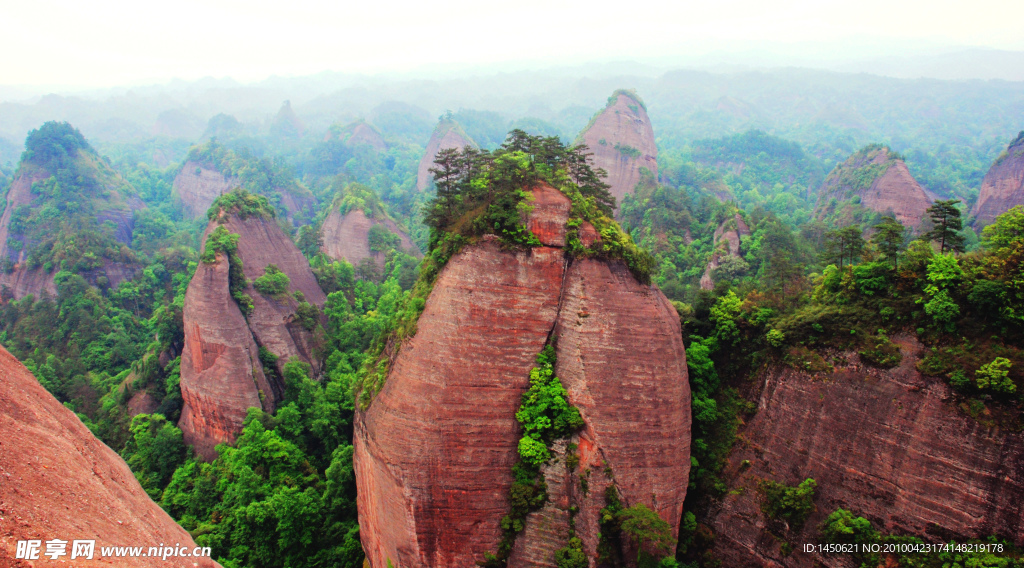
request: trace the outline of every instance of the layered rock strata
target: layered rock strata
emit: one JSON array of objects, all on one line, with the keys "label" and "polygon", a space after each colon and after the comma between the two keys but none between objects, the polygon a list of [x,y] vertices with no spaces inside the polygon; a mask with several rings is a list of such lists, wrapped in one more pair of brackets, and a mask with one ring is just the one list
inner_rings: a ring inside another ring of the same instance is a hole
[{"label": "layered rock strata", "polygon": [[[70,410],[66,408],[41,386],[23,365],[0,346],[0,507],[0,565],[14,567],[64,565],[45,556],[45,545],[41,546],[39,560],[17,560],[16,556],[18,540],[67,540],[67,555],[59,560],[76,565],[102,564],[101,548],[111,546],[142,546],[147,553],[148,547],[162,544],[185,547],[191,553],[195,545],[191,536],[150,499],[122,459],[92,434]],[[94,561],[70,560],[72,540],[95,540]],[[171,557],[157,564],[178,567],[212,567],[218,565],[207,558]],[[153,558],[117,558],[117,566],[153,566]]]},{"label": "layered rock strata", "polygon": [[956,408],[954,395],[944,381],[922,376],[915,368],[924,348],[913,337],[893,337],[904,357],[898,368],[883,370],[864,366],[855,352],[839,353],[834,371],[813,375],[777,364],[768,366],[762,376],[757,413],[740,432],[740,441],[730,456],[726,475],[731,478],[731,489],[710,521],[716,533],[715,552],[725,566],[845,566],[842,556],[807,555],[797,546],[790,557],[781,553],[779,540],[769,533],[786,530],[783,524],[762,515],[756,481],[770,478],[793,486],[809,476],[817,481],[816,510],[799,530],[783,535],[793,543],[814,542],[818,525],[833,511],[840,507],[871,520],[876,529],[892,534],[914,534],[934,543],[953,537],[984,537],[997,533],[1024,544],[1024,438],[1021,433],[988,428]]},{"label": "layered rock strata", "polygon": [[337,260],[344,260],[356,266],[368,258],[372,258],[380,267],[384,267],[385,257],[383,252],[370,250],[369,235],[370,229],[375,225],[381,225],[399,237],[402,250],[415,256],[422,255],[406,233],[390,218],[369,218],[362,209],[354,209],[342,215],[339,208],[335,207],[324,221],[321,230],[322,249],[325,254]]},{"label": "layered rock strata", "polygon": [[1024,132],[1007,149],[1005,154],[996,161],[987,173],[983,180],[978,199],[971,213],[977,226],[984,226],[992,223],[997,217],[1011,208],[1018,205],[1024,205]]},{"label": "layered rock strata", "polygon": [[[300,291],[306,301],[321,308],[326,299],[304,257],[273,219],[252,215],[245,219],[222,213],[224,218],[212,221],[207,230],[207,235],[221,223],[228,231],[239,235],[238,256],[242,261],[245,278],[251,282],[262,275],[267,265],[274,264],[290,278],[289,291],[276,296],[266,296],[248,285],[244,291],[252,298],[253,308],[248,316],[243,315],[230,292],[230,260],[220,252],[213,263],[200,262],[186,292],[183,317],[185,337],[181,367],[181,386],[184,405],[179,423],[186,441],[194,446],[198,454],[207,459],[215,457],[214,447],[221,442],[234,442],[250,406],[272,411],[283,393],[283,385],[275,378],[290,359],[297,358],[310,364],[315,374],[319,374],[319,361],[316,355],[317,338],[299,323],[295,313],[299,303],[294,294]],[[268,377],[259,358],[260,346],[278,357],[275,373]]]},{"label": "layered rock strata", "polygon": [[619,205],[626,194],[632,193],[641,178],[641,170],[646,169],[656,181],[658,176],[657,151],[653,129],[644,105],[634,93],[620,90],[613,94],[607,107],[597,115],[590,125],[580,136],[593,154],[593,167],[604,169],[608,175],[606,182],[611,186],[609,190]]},{"label": "layered rock strata", "polygon": [[[394,359],[386,384],[366,410],[357,414],[354,441],[361,539],[371,567],[471,566],[497,548],[502,536],[500,520],[509,510],[508,496],[520,433],[515,416],[537,354],[556,337],[557,373],[587,425],[569,440],[578,445],[579,466],[570,473],[560,457],[545,467],[550,497],[545,507],[531,513],[510,557],[509,566],[554,566],[554,552],[569,541],[569,507],[579,507],[574,524],[589,557],[596,558],[599,510],[604,507],[604,487],[614,479],[627,506],[644,502],[677,530],[686,489],[689,466],[689,390],[678,316],[668,300],[653,286],[639,284],[620,261],[569,260],[562,250],[569,200],[551,187],[534,189],[536,208],[529,224],[544,245],[524,251],[506,251],[492,235],[454,255],[439,275],[413,336]],[[578,475],[591,470],[589,492],[582,489]]]},{"label": "layered rock strata", "polygon": [[200,218],[206,215],[208,209],[219,196],[239,186],[238,178],[231,176],[226,176],[219,171],[190,160],[185,163],[174,180],[172,189],[173,193],[181,203],[186,215],[192,218]]},{"label": "layered rock strata", "polygon": [[[823,184],[816,209],[817,218],[826,220],[840,203],[856,198],[864,208],[883,214],[891,214],[905,227],[918,228],[926,215],[926,211],[934,202],[935,196],[920,185],[910,173],[903,159],[893,155],[887,147],[861,150],[831,172]],[[849,219],[834,219],[841,225],[849,224]]]},{"label": "layered rock strata", "polygon": [[417,174],[417,191],[423,191],[431,185],[433,177],[429,170],[434,167],[434,160],[439,152],[446,149],[454,149],[461,150],[462,148],[475,146],[475,144],[456,122],[450,119],[443,119],[435,128],[428,143],[424,154],[419,164]]}]

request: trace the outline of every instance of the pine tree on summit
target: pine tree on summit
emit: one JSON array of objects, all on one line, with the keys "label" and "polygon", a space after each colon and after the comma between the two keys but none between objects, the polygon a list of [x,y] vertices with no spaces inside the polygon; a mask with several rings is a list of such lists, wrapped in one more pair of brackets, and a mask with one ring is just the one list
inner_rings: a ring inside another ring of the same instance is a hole
[{"label": "pine tree on summit", "polygon": [[932,207],[927,208],[927,212],[933,225],[932,229],[923,235],[925,239],[940,243],[940,254],[948,251],[963,252],[965,237],[960,234],[962,227],[961,211],[955,206],[962,201],[956,199],[950,200],[937,200]]}]

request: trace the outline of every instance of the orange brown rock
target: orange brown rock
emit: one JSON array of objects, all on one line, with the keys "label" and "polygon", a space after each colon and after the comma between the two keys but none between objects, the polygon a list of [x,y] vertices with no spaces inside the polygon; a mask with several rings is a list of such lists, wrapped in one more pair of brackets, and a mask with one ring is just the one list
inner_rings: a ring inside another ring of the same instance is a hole
[{"label": "orange brown rock", "polygon": [[434,167],[434,159],[441,150],[450,149],[461,149],[465,147],[471,147],[475,145],[454,120],[447,119],[441,121],[435,128],[427,145],[424,155],[419,164],[417,174],[417,190],[422,191],[428,188],[432,182],[433,177],[429,170]]},{"label": "orange brown rock", "polygon": [[993,165],[987,173],[983,180],[978,199],[971,213],[975,218],[975,225],[982,226],[990,224],[1000,215],[1016,205],[1024,205],[1024,136],[1019,136],[1017,140],[1007,148],[1005,156],[1001,156]]},{"label": "orange brown rock", "polygon": [[[944,380],[922,376],[915,368],[925,349],[914,337],[893,337],[904,355],[901,365],[888,371],[862,365],[856,352],[839,353],[843,361],[834,370],[816,376],[778,364],[770,364],[761,376],[758,412],[740,432],[741,442],[733,449],[726,472],[732,486],[711,522],[716,534],[715,551],[725,566],[839,566],[839,558],[805,554],[797,546],[791,556],[782,556],[778,541],[766,533],[769,522],[760,511],[756,487],[758,478],[768,478],[794,485],[809,477],[817,480],[816,510],[794,536],[793,542],[812,542],[818,525],[834,510],[842,507],[870,520],[883,533],[919,535],[928,542],[948,542],[949,538],[985,537],[997,533],[1008,537],[1019,546],[1024,542],[1024,437],[1018,432],[987,428],[956,407],[953,393]],[[946,533],[932,533],[934,527],[941,527]]]},{"label": "orange brown rock", "polygon": [[[826,179],[819,193],[816,216],[823,220],[834,206],[830,201],[842,202],[858,196],[863,207],[882,214],[891,214],[905,227],[918,228],[926,215],[926,211],[934,202],[935,196],[922,187],[910,173],[902,159],[892,156],[888,148],[882,147],[856,153],[845,162],[833,170]],[[844,182],[844,173],[874,167],[878,172],[868,187],[856,189]],[[838,219],[839,224],[849,224],[852,220]]]},{"label": "orange brown rock", "polygon": [[382,269],[386,261],[384,253],[370,251],[369,232],[374,225],[382,225],[400,238],[402,250],[415,256],[421,256],[419,251],[407,234],[391,218],[369,218],[362,209],[354,209],[342,215],[336,206],[327,217],[321,227],[322,249],[325,254],[337,260],[345,260],[353,265],[357,265],[367,258],[372,258]]},{"label": "orange brown rock", "polygon": [[[611,467],[627,507],[641,502],[655,509],[677,531],[688,478],[690,410],[688,381],[678,315],[655,287],[639,284],[620,261],[569,260],[559,246],[543,246],[524,251],[506,251],[495,236],[487,236],[454,256],[440,273],[419,320],[416,335],[401,347],[383,388],[365,411],[357,413],[354,440],[361,540],[370,566],[434,567],[471,566],[497,548],[502,536],[500,520],[509,510],[508,496],[520,433],[515,416],[537,355],[552,337],[557,337],[558,375],[587,424],[570,439],[579,445],[581,466],[593,469],[590,493],[583,495],[578,482],[557,459],[545,468],[551,500],[544,507],[530,515],[509,559],[509,567],[554,566],[554,551],[567,543],[569,508],[578,505],[577,531],[591,557],[596,557],[598,514],[604,504],[604,467]],[[543,243],[563,241],[568,210],[549,187],[534,188],[535,207],[530,225]],[[563,211],[558,231],[556,211]]]},{"label": "orange brown rock", "polygon": [[[77,565],[69,559],[73,540],[96,539],[94,559],[81,564],[113,565],[98,559],[103,546],[149,546],[181,544],[191,551],[195,546],[191,536],[149,498],[123,460],[112,450],[93,436],[72,411],[66,408],[41,386],[23,365],[0,346],[0,566],[20,568]],[[67,555],[54,562],[44,555],[33,561],[15,559],[17,540],[68,540]],[[170,558],[157,564],[183,568],[218,566],[208,558]],[[153,566],[153,558],[118,558],[116,566],[137,567]]]},{"label": "orange brown rock", "polygon": [[647,169],[656,181],[658,176],[657,151],[652,125],[643,104],[635,94],[627,91],[617,91],[608,105],[595,119],[587,130],[581,134],[581,138],[593,154],[593,167],[604,169],[608,175],[606,182],[611,186],[609,190],[619,206],[626,194],[631,194],[641,179],[641,168]]},{"label": "orange brown rock", "polygon": [[[181,387],[184,404],[179,425],[186,441],[194,446],[198,455],[206,459],[215,458],[215,445],[223,442],[232,443],[241,429],[249,407],[272,411],[283,394],[283,384],[265,374],[259,358],[259,347],[264,347],[278,357],[277,372],[293,357],[311,364],[315,375],[319,374],[319,361],[315,355],[316,341],[312,334],[296,322],[295,313],[298,303],[293,292],[301,292],[307,302],[322,307],[326,299],[304,257],[274,220],[254,215],[244,220],[229,214],[223,224],[228,231],[239,235],[238,254],[242,260],[245,277],[251,281],[262,275],[267,264],[274,264],[290,278],[289,292],[276,297],[267,297],[248,285],[245,291],[253,300],[253,311],[245,317],[230,293],[229,262],[225,254],[218,254],[214,263],[200,262],[186,292],[183,317],[185,338],[181,367]],[[218,224],[219,220],[213,220],[206,231],[208,235]]]}]

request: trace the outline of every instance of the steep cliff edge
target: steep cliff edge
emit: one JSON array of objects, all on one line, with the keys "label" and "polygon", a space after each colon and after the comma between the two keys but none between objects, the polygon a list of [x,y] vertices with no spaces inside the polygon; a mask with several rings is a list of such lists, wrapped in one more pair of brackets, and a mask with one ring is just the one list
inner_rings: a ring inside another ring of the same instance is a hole
[{"label": "steep cliff edge", "polygon": [[450,149],[460,149],[475,146],[473,141],[458,124],[455,120],[447,117],[441,120],[435,128],[427,145],[423,156],[418,166],[416,187],[418,191],[423,191],[431,185],[432,175],[429,171],[434,165],[434,159],[441,150]]},{"label": "steep cliff edge", "polygon": [[[184,406],[180,423],[186,442],[193,444],[198,454],[208,459],[215,456],[214,447],[220,442],[231,442],[240,431],[248,407],[260,407],[271,412],[283,393],[283,385],[279,378],[285,364],[293,357],[310,364],[315,375],[319,372],[317,327],[321,316],[301,317],[298,293],[307,304],[321,309],[326,299],[304,257],[278,225],[266,199],[236,191],[226,196],[249,200],[258,211],[243,212],[227,204],[207,227],[204,257],[186,291],[183,317],[185,337],[181,367],[181,387]],[[278,293],[261,292],[252,283],[265,275],[270,264],[287,276],[287,286]],[[224,235],[238,235],[235,246],[220,246],[213,255],[207,249],[214,237],[224,240]],[[259,353],[261,347],[277,358],[268,377]],[[250,305],[243,315],[246,297]]]},{"label": "steep cliff edge", "polygon": [[15,298],[46,292],[56,294],[53,278],[57,271],[63,269],[81,274],[94,285],[102,275],[110,286],[116,286],[135,272],[135,257],[128,248],[133,239],[135,211],[145,208],[134,188],[104,162],[78,131],[68,123],[49,122],[28,134],[24,154],[6,197],[6,205],[0,218],[0,287],[8,287]]},{"label": "steep cliff edge", "polygon": [[191,148],[173,183],[172,194],[187,216],[196,219],[203,217],[218,197],[239,187],[266,197],[281,216],[294,223],[298,220],[307,219],[314,217],[315,199],[309,190],[294,179],[292,175],[267,159],[259,159],[243,151],[234,152],[212,140],[204,144]]},{"label": "steep cliff edge", "polygon": [[[710,521],[716,533],[715,552],[726,566],[828,566],[844,566],[842,556],[824,557],[804,553],[797,545],[789,557],[780,552],[781,541],[769,533],[780,530],[780,522],[766,519],[759,506],[758,479],[771,479],[793,485],[808,477],[817,480],[816,510],[799,530],[785,536],[794,544],[815,542],[817,526],[835,509],[844,508],[873,522],[874,526],[885,533],[926,535],[932,543],[953,535],[963,537],[984,537],[996,533],[1009,537],[1019,545],[1024,543],[1024,438],[1021,433],[987,428],[954,407],[952,389],[943,381],[922,376],[915,368],[924,348],[912,337],[893,337],[904,357],[898,367],[886,371],[863,365],[856,352],[839,353],[834,371],[812,375],[776,363],[762,372],[757,414],[740,431],[740,441],[731,453],[726,473],[731,479],[731,489]],[[934,533],[934,526],[949,532]]]},{"label": "steep cliff edge", "polygon": [[321,235],[324,253],[337,260],[345,260],[353,265],[357,265],[365,259],[371,258],[382,268],[385,262],[385,256],[382,250],[377,248],[371,241],[371,229],[375,226],[380,226],[398,237],[401,249],[415,256],[422,255],[407,234],[390,218],[382,214],[369,217],[363,209],[352,209],[343,214],[340,207],[334,206],[321,227]]},{"label": "steep cliff edge", "polygon": [[187,217],[199,218],[204,215],[217,197],[240,185],[238,178],[231,175],[225,175],[210,165],[205,166],[195,160],[187,160],[174,180],[172,189],[173,193],[181,203]]},{"label": "steep cliff edge", "polygon": [[579,138],[593,151],[593,163],[595,168],[603,168],[608,174],[607,183],[611,186],[609,190],[619,205],[626,194],[632,193],[641,178],[641,169],[646,168],[656,181],[658,175],[657,152],[653,129],[644,104],[634,92],[619,90],[611,96],[605,109],[597,114]]},{"label": "steep cliff edge", "polygon": [[[161,543],[184,546],[191,553],[195,545],[189,534],[149,498],[123,460],[89,431],[74,414],[47,392],[18,360],[0,346],[0,480],[0,565],[21,567],[57,565],[41,554],[39,561],[15,560],[17,540],[68,540],[66,562],[69,558],[73,539],[95,539],[95,560],[85,562],[100,564],[101,547],[109,546],[156,546]],[[157,563],[180,567],[217,566],[207,558],[171,558]],[[153,566],[153,558],[117,558],[117,566]]]},{"label": "steep cliff edge", "polygon": [[982,226],[990,224],[1000,215],[1016,205],[1024,205],[1024,130],[1008,147],[1004,154],[999,157],[984,177],[978,199],[971,213],[975,218],[975,225]]},{"label": "steep cliff edge", "polygon": [[827,177],[820,190],[815,215],[818,219],[831,221],[843,226],[860,220],[856,210],[862,209],[881,214],[891,214],[906,227],[917,228],[926,215],[926,211],[934,201],[934,195],[927,191],[913,178],[902,158],[885,146],[873,145],[860,150],[834,169]]},{"label": "steep cliff edge", "polygon": [[[689,466],[689,389],[678,315],[656,287],[640,284],[621,261],[570,258],[564,248],[570,200],[553,188],[542,186],[533,190],[533,210],[526,224],[543,245],[523,250],[508,250],[493,234],[463,248],[441,270],[419,318],[416,335],[402,345],[383,388],[356,420],[354,439],[361,540],[371,567],[471,566],[499,548],[503,534],[501,520],[510,511],[509,493],[521,430],[515,417],[538,353],[555,337],[558,375],[586,425],[560,446],[563,455],[545,466],[549,497],[545,506],[530,513],[509,557],[507,566],[555,566],[554,553],[568,544],[571,516],[586,556],[597,559],[600,511],[605,505],[605,488],[613,479],[626,506],[643,503],[656,511],[676,535],[686,489]],[[566,471],[565,443],[577,445],[579,462],[573,475]],[[580,228],[580,237],[592,243],[597,233],[587,224]],[[588,491],[578,480],[582,470],[592,471]]]}]

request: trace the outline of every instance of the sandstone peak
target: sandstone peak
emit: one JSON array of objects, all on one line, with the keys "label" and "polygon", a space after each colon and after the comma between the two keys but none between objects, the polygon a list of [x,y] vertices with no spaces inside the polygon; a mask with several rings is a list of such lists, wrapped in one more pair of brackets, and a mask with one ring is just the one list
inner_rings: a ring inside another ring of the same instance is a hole
[{"label": "sandstone peak", "polygon": [[[0,286],[8,286],[16,299],[28,294],[56,293],[53,280],[57,260],[66,260],[77,267],[78,272],[95,284],[100,276],[106,277],[109,284],[115,286],[134,271],[134,256],[121,246],[131,244],[134,230],[134,212],[145,207],[134,188],[100,158],[78,130],[67,123],[48,122],[29,133],[24,154],[6,195],[6,204],[0,218]],[[68,201],[77,205],[65,213],[69,225],[91,233],[106,242],[100,251],[89,251],[102,258],[88,266],[79,264],[85,251],[66,259],[59,259],[48,245],[68,236],[58,223],[39,215],[47,204],[54,203],[63,208]]]},{"label": "sandstone peak", "polygon": [[[554,553],[568,544],[571,515],[586,556],[596,559],[605,489],[614,483],[626,507],[643,502],[669,523],[675,538],[685,496],[689,464],[689,392],[679,319],[673,307],[656,287],[639,283],[623,262],[569,257],[563,249],[571,203],[559,190],[543,183],[530,189],[532,209],[525,223],[544,245],[517,251],[502,246],[497,236],[487,235],[456,253],[440,272],[418,321],[416,334],[398,351],[381,391],[356,418],[354,441],[361,538],[371,568],[471,566],[499,548],[502,518],[507,514],[520,430],[515,416],[537,355],[551,341],[558,356],[555,371],[586,425],[552,450],[559,457],[542,467],[549,494],[545,505],[528,514],[507,560],[509,568],[554,567]],[[579,227],[580,240],[599,237],[586,222]],[[576,468],[566,468],[566,451],[579,457]],[[578,480],[584,470],[592,472],[586,487]],[[647,410],[638,415],[635,409],[639,400]]]},{"label": "sandstone peak", "polygon": [[343,126],[334,125],[330,128],[325,136],[325,141],[336,139],[341,141],[349,147],[368,146],[377,151],[384,151],[387,147],[386,142],[381,134],[375,127],[363,120],[359,120]]},{"label": "sandstone peak", "polygon": [[[112,450],[96,438],[74,414],[47,392],[20,362],[0,346],[0,459],[0,514],[3,518],[4,532],[0,537],[0,559],[9,559],[5,566],[45,565],[46,558],[33,562],[14,560],[17,540],[69,540],[68,555],[72,539],[95,539],[95,555],[105,546],[155,546],[159,543],[179,544],[191,551],[195,546],[191,536],[149,498],[125,462]],[[218,566],[210,559],[173,557],[159,563],[174,567]],[[120,558],[118,566],[153,566],[152,560],[145,558]]]},{"label": "sandstone peak", "polygon": [[[232,442],[240,431],[248,408],[255,407],[271,411],[284,393],[280,378],[283,365],[293,358],[309,363],[315,372],[319,373],[319,361],[314,354],[318,346],[314,332],[320,321],[306,321],[299,316],[300,298],[321,309],[326,298],[302,254],[269,214],[240,214],[232,207],[224,207],[210,223],[204,236],[206,258],[199,265],[186,291],[183,315],[185,339],[181,363],[181,386],[184,406],[179,424],[188,443],[194,445],[197,453],[208,460],[215,457],[214,447],[220,442]],[[260,291],[252,283],[262,277],[271,263],[287,277],[286,289],[273,293]],[[213,246],[208,238],[221,228],[220,234],[238,234],[236,250],[224,247],[215,254],[209,254],[207,247]],[[267,352],[276,358],[273,363],[266,360]]]},{"label": "sandstone peak", "polygon": [[852,223],[852,208],[861,207],[882,214],[891,214],[904,226],[917,228],[926,215],[926,211],[934,201],[934,195],[923,188],[911,175],[902,157],[884,145],[870,145],[852,155],[842,164],[837,166],[826,178],[820,190],[815,214],[818,219],[831,219],[842,225]]},{"label": "sandstone peak", "polygon": [[270,130],[272,134],[279,137],[292,138],[299,138],[303,136],[306,129],[305,125],[292,108],[291,104],[289,100],[285,100],[272,122]]},{"label": "sandstone peak", "polygon": [[1024,204],[1024,130],[1016,138],[992,165],[983,180],[978,199],[971,213],[975,218],[975,224],[979,226],[990,224],[1000,215],[1015,206]]},{"label": "sandstone peak", "polygon": [[587,145],[593,154],[593,167],[604,169],[608,175],[606,182],[611,186],[609,190],[619,205],[626,194],[632,193],[645,170],[656,180],[658,175],[657,152],[653,129],[644,104],[635,92],[617,89],[608,100],[608,105],[594,117],[580,136],[580,140]]},{"label": "sandstone peak", "polygon": [[455,120],[446,114],[441,119],[435,128],[427,145],[424,155],[419,164],[417,175],[417,190],[422,191],[428,188],[432,181],[432,175],[429,171],[434,165],[434,159],[441,150],[450,149],[461,149],[465,147],[476,147],[475,143]]},{"label": "sandstone peak", "polygon": [[329,213],[321,226],[322,251],[328,256],[337,260],[344,260],[355,266],[369,258],[383,268],[386,260],[384,250],[377,249],[371,241],[371,229],[376,226],[382,227],[399,238],[399,248],[404,252],[418,257],[422,255],[405,230],[389,216],[377,197],[370,188],[353,183],[333,203]]}]

